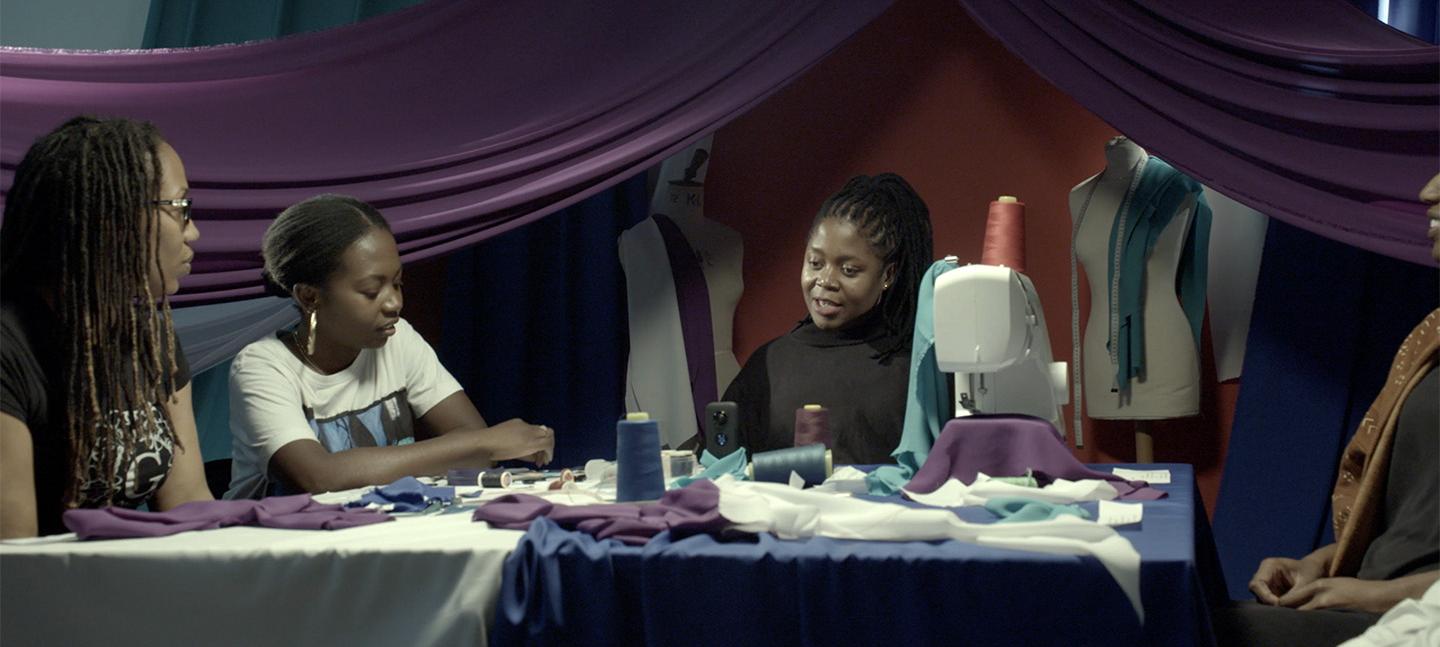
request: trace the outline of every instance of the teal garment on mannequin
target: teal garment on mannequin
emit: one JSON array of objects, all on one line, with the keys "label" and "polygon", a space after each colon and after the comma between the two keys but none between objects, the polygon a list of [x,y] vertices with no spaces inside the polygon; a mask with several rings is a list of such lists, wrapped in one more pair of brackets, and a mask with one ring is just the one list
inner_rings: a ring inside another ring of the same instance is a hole
[{"label": "teal garment on mannequin", "polygon": [[934,347],[933,293],[936,276],[957,268],[957,264],[941,260],[934,263],[925,274],[918,290],[909,382],[902,435],[899,445],[891,454],[898,464],[880,466],[865,477],[871,495],[889,495],[898,492],[913,476],[926,459],[945,421],[950,418],[950,395],[945,376],[938,368]]},{"label": "teal garment on mannequin", "polygon": [[[1157,241],[1186,199],[1195,195],[1193,220],[1185,239],[1176,278],[1176,292],[1191,329],[1198,353],[1201,343],[1201,331],[1205,310],[1211,213],[1203,193],[1203,186],[1157,157],[1151,156],[1145,164],[1141,180],[1123,218],[1116,218],[1109,241],[1110,259],[1115,257],[1117,245],[1122,245],[1118,291],[1110,316],[1118,318],[1117,335],[1112,341],[1117,361],[1116,385],[1122,393],[1127,391],[1131,380],[1145,376],[1144,317],[1145,276],[1147,261]],[[1110,264],[1107,271],[1108,285],[1116,285],[1116,265]]]},{"label": "teal garment on mannequin", "polygon": [[1018,523],[1050,520],[1062,515],[1070,515],[1085,519],[1090,518],[1090,514],[1078,505],[1070,504],[1059,504],[1026,497],[996,497],[988,500],[985,505],[986,509],[1001,518],[995,523]]}]

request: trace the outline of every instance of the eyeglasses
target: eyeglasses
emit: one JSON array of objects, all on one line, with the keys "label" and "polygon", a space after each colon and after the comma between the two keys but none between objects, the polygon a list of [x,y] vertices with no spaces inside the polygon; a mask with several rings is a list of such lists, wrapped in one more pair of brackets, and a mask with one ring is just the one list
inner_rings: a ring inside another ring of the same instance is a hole
[{"label": "eyeglasses", "polygon": [[192,199],[187,197],[186,198],[153,200],[152,204],[160,206],[165,206],[178,207],[180,210],[180,223],[183,227],[188,225],[192,219]]}]

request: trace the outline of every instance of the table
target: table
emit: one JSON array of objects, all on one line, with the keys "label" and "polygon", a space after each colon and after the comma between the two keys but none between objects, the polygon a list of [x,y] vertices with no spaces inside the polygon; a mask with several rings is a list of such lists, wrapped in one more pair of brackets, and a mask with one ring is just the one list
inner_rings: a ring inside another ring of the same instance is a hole
[{"label": "table", "polygon": [[[954,542],[867,542],[818,538],[785,542],[766,535],[750,539],[695,536],[673,541],[665,533],[640,548],[564,530],[545,519],[536,521],[508,560],[493,634],[497,643],[537,645],[927,645],[931,644],[1062,645],[1212,645],[1207,600],[1223,594],[1205,516],[1196,496],[1191,466],[1179,464],[1124,465],[1128,468],[1171,470],[1172,483],[1158,486],[1170,496],[1144,505],[1144,523],[1118,529],[1142,555],[1141,585],[1146,621],[1141,627],[1119,587],[1094,558],[1039,554]],[[971,508],[958,513],[974,522],[990,513]]]},{"label": "table", "polygon": [[0,643],[11,645],[325,645],[484,645],[497,600],[503,562],[523,533],[496,529],[471,521],[468,509],[452,514],[400,518],[395,521],[337,531],[298,531],[238,526],[148,539],[0,545]]}]

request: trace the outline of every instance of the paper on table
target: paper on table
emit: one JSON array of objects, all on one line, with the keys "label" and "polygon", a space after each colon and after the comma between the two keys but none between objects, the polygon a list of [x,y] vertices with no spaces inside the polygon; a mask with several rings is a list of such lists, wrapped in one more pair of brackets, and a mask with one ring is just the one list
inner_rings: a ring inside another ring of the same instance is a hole
[{"label": "paper on table", "polygon": [[1171,483],[1171,476],[1169,470],[1164,469],[1156,470],[1135,470],[1123,468],[1113,468],[1113,474],[1129,480],[1133,480],[1145,481],[1152,485],[1161,484],[1167,484]]},{"label": "paper on table", "polygon": [[1114,526],[1141,523],[1143,516],[1143,505],[1139,503],[1123,503],[1112,501],[1100,501],[1096,522],[1105,525]]}]

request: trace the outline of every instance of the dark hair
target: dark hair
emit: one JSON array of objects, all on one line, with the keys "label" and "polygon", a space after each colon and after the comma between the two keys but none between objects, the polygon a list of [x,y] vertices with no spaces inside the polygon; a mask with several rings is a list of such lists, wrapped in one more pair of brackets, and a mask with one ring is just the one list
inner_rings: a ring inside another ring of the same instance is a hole
[{"label": "dark hair", "polygon": [[117,438],[108,433],[108,411],[137,411],[142,420],[115,429],[122,434],[138,434],[141,429],[159,427],[172,443],[179,444],[165,408],[157,405],[174,392],[175,341],[167,296],[150,292],[149,265],[160,263],[152,250],[158,233],[153,202],[158,198],[162,170],[157,150],[162,140],[153,124],[122,119],[82,117],[71,119],[33,144],[19,164],[5,204],[0,234],[0,290],[17,293],[36,289],[51,296],[62,334],[62,378],[65,385],[65,425],[69,442],[71,472],[64,499],[68,506],[78,506],[85,495],[111,498],[118,492],[108,477],[98,480],[104,491],[81,492],[90,468],[89,457],[98,455],[103,474],[114,474],[123,447],[137,440],[128,435]]},{"label": "dark hair", "polygon": [[343,253],[355,242],[377,227],[389,233],[390,227],[378,210],[363,201],[344,195],[322,194],[288,207],[271,223],[264,236],[262,246],[264,269],[262,273],[268,293],[289,298],[296,284],[307,284],[319,287],[338,269]]},{"label": "dark hair", "polygon": [[891,172],[873,176],[855,176],[823,203],[811,225],[810,235],[824,219],[838,219],[852,223],[887,266],[893,263],[896,268],[894,281],[883,295],[879,306],[889,337],[877,357],[883,359],[908,348],[913,334],[917,294],[921,280],[933,258],[932,231],[928,208],[922,199],[902,177]]}]

